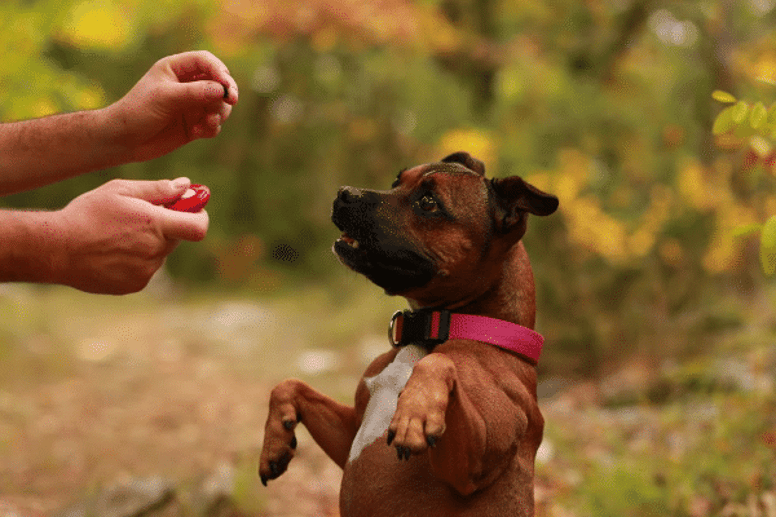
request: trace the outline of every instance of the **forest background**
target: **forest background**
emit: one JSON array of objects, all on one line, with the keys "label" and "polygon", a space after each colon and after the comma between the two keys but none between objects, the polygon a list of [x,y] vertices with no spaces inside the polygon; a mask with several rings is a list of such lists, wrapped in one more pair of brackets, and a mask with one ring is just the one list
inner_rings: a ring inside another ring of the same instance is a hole
[{"label": "forest background", "polygon": [[[772,0],[717,1],[627,0],[265,0],[105,0],[13,0],[0,3],[0,120],[4,122],[105,106],[127,92],[157,59],[172,53],[205,48],[224,60],[240,87],[240,102],[218,138],[197,142],[157,160],[115,168],[0,200],[0,207],[54,209],[111,178],[154,179],[187,176],[212,188],[210,233],[204,243],[184,243],[167,261],[166,272],[181,297],[243,297],[258,300],[315,299],[342,309],[361,304],[367,287],[342,267],[328,249],[339,234],[329,220],[331,203],[340,184],[387,189],[398,170],[464,149],[485,162],[489,176],[519,175],[561,199],[557,215],[531,219],[525,240],[537,278],[539,330],[548,339],[540,373],[544,379],[602,379],[630,364],[644,365],[638,386],[617,403],[662,403],[689,392],[730,392],[732,383],[709,372],[724,358],[740,356],[748,376],[773,383],[776,358],[771,350],[776,334],[773,285],[761,267],[759,226],[776,213],[775,136],[761,129],[776,127],[776,3]],[[48,323],[20,324],[20,306],[30,310],[11,290],[0,294],[9,311],[0,318],[0,352],[11,359],[29,334],[49,331]],[[751,115],[751,130],[729,127],[713,133],[714,119],[726,106],[711,97],[716,89],[746,100],[746,122],[760,101],[766,114]],[[773,488],[759,485],[721,501],[708,496],[712,510]],[[695,485],[666,508],[689,508],[698,492]],[[773,416],[758,420],[757,437],[776,429]],[[382,314],[364,321],[383,321]]]}]

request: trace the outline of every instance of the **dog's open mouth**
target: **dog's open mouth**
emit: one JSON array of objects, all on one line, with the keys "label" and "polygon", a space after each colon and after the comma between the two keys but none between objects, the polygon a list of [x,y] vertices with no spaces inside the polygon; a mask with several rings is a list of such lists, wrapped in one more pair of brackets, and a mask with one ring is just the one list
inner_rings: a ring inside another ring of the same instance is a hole
[{"label": "dog's open mouth", "polygon": [[332,250],[344,265],[356,272],[362,274],[391,294],[403,292],[412,287],[422,286],[434,276],[434,268],[432,262],[418,251],[414,250],[411,244],[398,238],[395,232],[380,232],[379,227],[370,226],[363,216],[358,213],[353,214],[336,203],[332,215],[332,221],[342,233],[333,245]]},{"label": "dog's open mouth", "polygon": [[347,233],[343,233],[341,237],[334,242],[333,250],[343,264],[356,272],[363,274],[373,282],[391,294],[402,292],[412,287],[423,285],[433,277],[433,265],[426,259],[417,253],[399,248],[389,251],[379,248],[374,249],[361,243]]},{"label": "dog's open mouth", "polygon": [[359,272],[364,272],[363,270],[366,265],[367,259],[367,251],[364,245],[345,231],[343,231],[341,237],[336,240],[332,248],[335,253],[345,265]]},{"label": "dog's open mouth", "polygon": [[351,237],[346,233],[343,233],[341,237],[339,238],[337,242],[341,242],[350,247],[350,248],[357,249],[359,248],[359,242],[355,239]]}]

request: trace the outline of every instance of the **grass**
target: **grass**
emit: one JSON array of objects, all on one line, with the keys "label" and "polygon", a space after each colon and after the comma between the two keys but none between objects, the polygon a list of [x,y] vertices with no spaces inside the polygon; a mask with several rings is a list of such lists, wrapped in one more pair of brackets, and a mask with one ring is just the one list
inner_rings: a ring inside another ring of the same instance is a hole
[{"label": "grass", "polygon": [[750,515],[748,510],[743,513],[728,513],[751,500],[763,502],[776,494],[776,449],[771,438],[776,430],[776,396],[772,393],[726,393],[690,395],[663,405],[640,405],[611,408],[598,406],[572,412],[558,411],[551,402],[546,410],[546,439],[554,445],[555,453],[550,461],[537,467],[539,479],[556,487],[556,506],[574,509],[573,516],[640,516]]}]

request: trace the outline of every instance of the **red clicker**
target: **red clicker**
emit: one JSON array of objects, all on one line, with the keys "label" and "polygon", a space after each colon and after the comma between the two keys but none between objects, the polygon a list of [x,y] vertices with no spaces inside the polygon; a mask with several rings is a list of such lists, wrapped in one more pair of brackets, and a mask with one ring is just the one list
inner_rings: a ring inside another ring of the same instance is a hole
[{"label": "red clicker", "polygon": [[210,190],[207,186],[199,184],[192,184],[184,193],[181,197],[171,202],[164,205],[168,209],[185,212],[198,212],[204,208],[210,197]]}]

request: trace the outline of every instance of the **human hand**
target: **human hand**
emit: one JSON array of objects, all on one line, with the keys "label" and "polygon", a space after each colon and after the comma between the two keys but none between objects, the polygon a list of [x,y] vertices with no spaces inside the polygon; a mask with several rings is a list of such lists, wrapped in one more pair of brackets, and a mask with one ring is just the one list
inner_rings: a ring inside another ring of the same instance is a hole
[{"label": "human hand", "polygon": [[124,151],[118,162],[130,162],[145,161],[162,156],[189,142],[201,138],[211,138],[217,135],[238,100],[238,87],[225,65],[216,57],[208,51],[196,51],[168,56],[158,61],[123,98],[105,109],[106,123],[115,141]]},{"label": "human hand", "polygon": [[162,265],[166,256],[174,250],[180,240],[199,241],[205,237],[209,222],[208,214],[203,210],[196,213],[178,212],[160,206],[177,198],[189,187],[190,182],[186,177],[175,180],[143,181],[113,180],[75,199],[59,212],[52,212],[53,224],[62,244],[59,258],[52,263],[58,264],[55,281],[87,292],[107,294],[125,294],[142,290],[153,275]]}]

